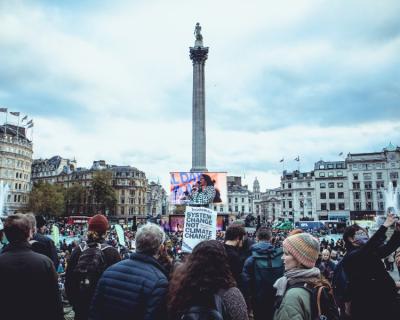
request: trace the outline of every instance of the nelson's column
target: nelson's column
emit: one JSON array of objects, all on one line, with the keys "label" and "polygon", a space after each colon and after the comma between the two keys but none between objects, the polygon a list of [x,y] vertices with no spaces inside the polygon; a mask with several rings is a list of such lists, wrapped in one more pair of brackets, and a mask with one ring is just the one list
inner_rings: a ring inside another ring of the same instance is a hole
[{"label": "nelson's column", "polygon": [[205,81],[204,70],[205,62],[208,56],[208,47],[203,47],[203,38],[201,32],[201,27],[199,23],[197,23],[194,31],[195,37],[195,42],[194,47],[190,47],[190,59],[192,60],[193,68],[193,86],[192,109],[192,167],[191,172],[198,172],[207,171],[206,166],[206,138],[205,115]]}]

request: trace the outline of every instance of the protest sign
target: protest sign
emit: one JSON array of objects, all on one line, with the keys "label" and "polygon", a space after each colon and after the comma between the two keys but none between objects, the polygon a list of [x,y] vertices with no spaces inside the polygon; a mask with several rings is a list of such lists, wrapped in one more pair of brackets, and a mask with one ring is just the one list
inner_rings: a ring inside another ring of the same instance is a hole
[{"label": "protest sign", "polygon": [[207,208],[201,207],[191,207],[186,207],[184,224],[183,237],[182,251],[187,252],[192,252],[193,248],[199,243],[205,240],[216,240],[217,213],[214,211]]},{"label": "protest sign", "polygon": [[114,226],[117,234],[119,244],[122,246],[125,246],[125,238],[123,228],[121,227],[122,226],[117,224]]}]

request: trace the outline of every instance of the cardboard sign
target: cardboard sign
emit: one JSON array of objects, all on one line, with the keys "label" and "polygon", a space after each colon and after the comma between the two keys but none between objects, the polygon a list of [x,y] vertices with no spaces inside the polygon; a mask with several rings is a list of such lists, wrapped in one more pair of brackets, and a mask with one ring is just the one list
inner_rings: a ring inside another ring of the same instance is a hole
[{"label": "cardboard sign", "polygon": [[216,238],[217,216],[216,212],[207,208],[199,207],[191,207],[186,207],[184,224],[183,237],[182,251],[190,253],[197,244],[205,240],[215,240]]}]

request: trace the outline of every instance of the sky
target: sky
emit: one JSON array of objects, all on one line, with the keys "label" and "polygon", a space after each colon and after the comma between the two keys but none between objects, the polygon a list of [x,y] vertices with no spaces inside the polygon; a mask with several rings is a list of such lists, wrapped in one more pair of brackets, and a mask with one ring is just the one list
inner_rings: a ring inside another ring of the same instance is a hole
[{"label": "sky", "polygon": [[[229,175],[241,175],[250,187],[257,176],[262,190],[278,187],[283,169],[309,171],[318,160],[333,161],[345,159],[340,154],[380,151],[391,142],[400,146],[400,2],[396,0],[329,1],[317,0],[277,1],[262,0],[244,1],[226,0],[112,1],[39,1],[0,0],[0,106],[28,115],[34,122],[34,128],[27,134],[34,142],[34,158],[49,158],[55,155],[76,159],[80,167],[90,167],[93,161],[103,159],[109,164],[130,165],[144,171],[148,179],[158,181],[167,189],[170,171],[186,171],[191,169],[192,68],[188,48],[194,45],[194,25],[200,21],[205,46],[209,46],[209,55],[205,66],[207,145],[207,167],[209,171],[227,171]],[[9,115],[8,120],[16,122],[16,118]],[[293,161],[299,155],[300,162]]]}]

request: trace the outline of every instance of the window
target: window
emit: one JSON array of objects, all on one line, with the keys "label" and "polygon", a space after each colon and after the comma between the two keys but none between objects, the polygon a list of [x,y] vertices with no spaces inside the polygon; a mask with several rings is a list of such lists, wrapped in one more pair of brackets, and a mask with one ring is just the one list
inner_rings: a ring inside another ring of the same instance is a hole
[{"label": "window", "polygon": [[311,192],[307,192],[307,196],[310,197],[311,197]]},{"label": "window", "polygon": [[367,192],[365,193],[366,199],[371,200],[372,198],[372,192]]},{"label": "window", "polygon": [[319,169],[325,169],[325,167],[322,163],[320,166],[319,164]]},{"label": "window", "polygon": [[343,188],[343,183],[341,182],[339,183],[337,183],[337,188]]},{"label": "window", "polygon": [[319,175],[319,177],[325,177],[325,172],[320,172]]},{"label": "window", "polygon": [[326,199],[326,193],[320,193],[320,199]]},{"label": "window", "polygon": [[371,175],[372,177],[371,173],[363,173],[363,176],[364,180],[371,180]]},{"label": "window", "polygon": [[382,172],[377,172],[376,174],[376,178],[380,180],[381,178],[382,180]]},{"label": "window", "polygon": [[376,183],[376,187],[377,189],[384,188],[384,181],[377,181]]},{"label": "window", "polygon": [[244,198],[242,198],[242,203],[244,203]]},{"label": "window", "polygon": [[390,179],[398,179],[398,172],[390,172]]},{"label": "window", "polygon": [[327,204],[325,203],[321,203],[321,210],[327,210]]},{"label": "window", "polygon": [[355,183],[353,181],[353,189],[360,189],[360,183],[359,182]]},{"label": "window", "polygon": [[343,176],[343,172],[341,171],[337,171],[337,176],[339,177]]},{"label": "window", "polygon": [[311,182],[307,182],[307,187],[311,187]]},{"label": "window", "polygon": [[283,199],[282,204],[283,208],[286,208],[286,203]]},{"label": "window", "polygon": [[329,199],[335,199],[335,193],[333,192],[329,192]]},{"label": "window", "polygon": [[338,199],[344,199],[344,192],[338,192]]},{"label": "window", "polygon": [[336,204],[334,203],[330,203],[329,206],[329,210],[336,210]]},{"label": "window", "polygon": [[379,191],[378,190],[377,195],[378,199],[383,199],[383,192]]},{"label": "window", "polygon": [[385,210],[384,206],[384,202],[378,202],[378,208],[380,211],[384,211]]},{"label": "window", "polygon": [[[237,203],[238,202],[238,198],[235,198],[235,203]],[[237,211],[237,210],[236,209],[236,211]]]},{"label": "window", "polygon": [[366,205],[366,210],[371,211],[373,210],[373,202],[367,202]]},{"label": "window", "polygon": [[358,201],[361,197],[361,196],[360,192],[353,192],[353,196],[355,200],[356,198]]},{"label": "window", "polygon": [[288,189],[291,189],[292,185],[291,187],[291,183],[288,183]]},{"label": "window", "polygon": [[354,202],[354,210],[356,211],[360,211],[361,209],[361,202]]},{"label": "window", "polygon": [[328,177],[333,177],[334,175],[334,173],[333,172],[329,172],[328,175]]},{"label": "window", "polygon": [[229,196],[228,201],[228,203],[231,203],[231,199],[232,200]]},{"label": "window", "polygon": [[334,184],[335,183],[331,182],[329,183],[328,184],[329,189],[330,188],[334,188]]},{"label": "window", "polygon": [[242,206],[241,208],[243,213],[244,211],[245,213],[245,206]]},{"label": "window", "polygon": [[220,207],[220,212],[223,212],[223,206]]},{"label": "window", "polygon": [[291,208],[292,208],[292,201],[288,201],[288,207]]},{"label": "window", "polygon": [[364,184],[365,189],[372,189],[372,182],[370,181],[366,181]]},{"label": "window", "polygon": [[338,203],[338,210],[345,210],[345,204],[343,203]]},{"label": "window", "polygon": [[358,174],[353,174],[353,180],[358,180]]},{"label": "window", "polygon": [[334,165],[332,164],[328,164],[327,167],[329,169],[333,169],[334,167]]},{"label": "window", "polygon": [[235,212],[238,212],[238,206],[235,206]]},{"label": "window", "polygon": [[320,188],[323,189],[321,188],[326,188],[326,184],[324,183],[320,183]]}]

